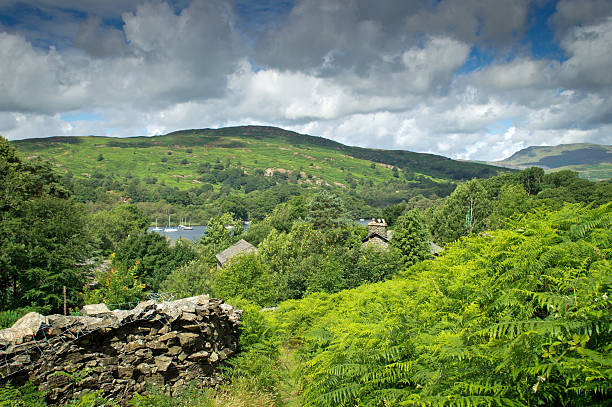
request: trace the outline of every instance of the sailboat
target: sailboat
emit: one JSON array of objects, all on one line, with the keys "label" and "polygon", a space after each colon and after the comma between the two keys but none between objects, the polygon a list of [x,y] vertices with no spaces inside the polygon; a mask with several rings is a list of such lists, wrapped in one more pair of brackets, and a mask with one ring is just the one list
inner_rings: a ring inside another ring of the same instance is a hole
[{"label": "sailboat", "polygon": [[152,230],[155,231],[161,231],[164,230],[160,227],[158,227],[157,220],[157,219],[156,217],[155,226]]},{"label": "sailboat", "polygon": [[176,232],[179,231],[175,228],[171,227],[170,222],[170,214],[168,217],[168,227],[164,229],[164,232]]},{"label": "sailboat", "polygon": [[183,225],[182,229],[185,230],[193,230],[193,227],[190,226],[190,222],[189,221],[187,226],[185,226]]}]

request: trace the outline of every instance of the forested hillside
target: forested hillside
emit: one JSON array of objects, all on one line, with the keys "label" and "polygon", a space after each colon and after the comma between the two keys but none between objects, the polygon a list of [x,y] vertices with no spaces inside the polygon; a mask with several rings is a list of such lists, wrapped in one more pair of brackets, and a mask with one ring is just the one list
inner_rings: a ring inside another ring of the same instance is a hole
[{"label": "forested hillside", "polygon": [[322,186],[335,190],[346,200],[355,217],[375,216],[379,208],[408,200],[413,197],[435,199],[449,195],[459,181],[474,178],[486,178],[507,170],[491,166],[451,160],[445,157],[402,151],[390,151],[350,147],[327,139],[305,135],[270,127],[245,126],[232,128],[179,131],[163,136],[120,139],[103,137],[59,137],[17,141],[12,144],[28,159],[39,157],[52,160],[74,199],[83,202],[97,202],[112,205],[120,201],[135,203],[152,219],[165,219],[169,213],[176,218],[190,218],[197,223],[204,223],[212,216],[219,216],[222,212],[231,211],[240,219],[261,219],[278,204],[293,196],[300,195]]}]

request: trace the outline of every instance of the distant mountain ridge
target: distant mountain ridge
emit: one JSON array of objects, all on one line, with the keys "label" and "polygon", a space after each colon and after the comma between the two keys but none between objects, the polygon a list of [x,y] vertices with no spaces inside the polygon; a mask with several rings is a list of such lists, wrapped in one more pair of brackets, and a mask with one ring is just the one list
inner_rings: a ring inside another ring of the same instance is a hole
[{"label": "distant mountain ridge", "polygon": [[563,144],[555,146],[531,146],[518,151],[508,158],[500,161],[490,162],[492,164],[512,168],[521,169],[534,166],[543,168],[547,170],[556,171],[568,169],[569,170],[577,171],[581,177],[595,181],[608,180],[612,175],[612,146],[587,143],[576,143],[572,144]]}]

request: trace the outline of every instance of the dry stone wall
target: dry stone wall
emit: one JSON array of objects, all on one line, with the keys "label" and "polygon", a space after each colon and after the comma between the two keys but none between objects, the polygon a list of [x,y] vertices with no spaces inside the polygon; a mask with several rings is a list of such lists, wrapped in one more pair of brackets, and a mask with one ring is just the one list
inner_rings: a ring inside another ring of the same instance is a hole
[{"label": "dry stone wall", "polygon": [[104,396],[125,402],[135,393],[143,393],[148,384],[166,386],[172,391],[189,382],[202,386],[214,386],[222,380],[218,367],[237,350],[241,312],[217,299],[211,299],[206,295],[158,304],[151,301],[140,303],[135,309],[110,311],[102,304],[84,307],[85,316],[42,315],[34,313],[27,314],[10,328],[0,331],[0,383],[22,384],[29,379],[47,394],[48,402],[62,404],[84,391],[100,391]]}]

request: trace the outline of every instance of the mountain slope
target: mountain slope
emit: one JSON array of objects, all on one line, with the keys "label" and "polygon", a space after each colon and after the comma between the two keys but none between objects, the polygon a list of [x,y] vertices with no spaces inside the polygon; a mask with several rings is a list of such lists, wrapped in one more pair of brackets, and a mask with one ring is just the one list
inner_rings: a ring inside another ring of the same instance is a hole
[{"label": "mountain slope", "polygon": [[577,172],[584,178],[596,181],[609,179],[612,175],[612,146],[601,145],[585,143],[579,143],[575,144],[566,144],[555,146],[532,146],[517,152],[507,159],[491,163],[512,168],[524,168],[535,166],[554,171],[569,169]]},{"label": "mountain slope", "polygon": [[203,171],[201,164],[230,163],[248,173],[263,171],[268,174],[273,173],[294,174],[305,183],[323,183],[341,186],[347,183],[347,176],[370,179],[375,183],[385,182],[397,176],[397,169],[401,171],[406,178],[421,175],[434,180],[460,180],[496,175],[501,169],[488,165],[456,161],[440,156],[396,150],[390,151],[347,146],[324,138],[300,134],[273,127],[253,126],[242,126],[218,129],[198,129],[173,132],[163,136],[123,138],[93,137],[58,137],[23,140],[12,142],[26,157],[40,156],[54,159],[58,167],[71,172],[77,177],[89,177],[96,172],[159,178],[167,185],[185,189],[197,182],[197,175]]}]

